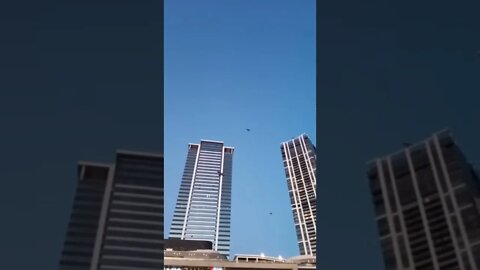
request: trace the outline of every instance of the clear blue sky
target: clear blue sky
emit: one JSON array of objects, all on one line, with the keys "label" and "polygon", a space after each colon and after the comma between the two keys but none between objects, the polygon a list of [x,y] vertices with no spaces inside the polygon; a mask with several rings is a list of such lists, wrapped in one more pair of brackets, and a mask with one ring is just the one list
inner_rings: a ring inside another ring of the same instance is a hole
[{"label": "clear blue sky", "polygon": [[165,206],[166,234],[169,230],[187,152],[187,143],[197,143],[202,139],[220,140],[236,149],[233,166],[233,177],[231,254],[263,252],[268,255],[285,257],[299,254],[280,150],[280,143],[305,132],[315,141],[316,136],[315,103],[315,1],[277,0],[203,0],[166,0],[165,5],[165,142]]}]

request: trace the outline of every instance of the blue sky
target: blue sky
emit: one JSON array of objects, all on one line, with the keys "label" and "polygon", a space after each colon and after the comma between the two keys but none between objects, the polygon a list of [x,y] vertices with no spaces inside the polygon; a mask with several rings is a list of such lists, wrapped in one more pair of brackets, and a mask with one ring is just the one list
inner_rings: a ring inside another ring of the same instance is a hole
[{"label": "blue sky", "polygon": [[165,127],[165,200],[165,214],[166,234],[169,230],[187,152],[187,143],[197,143],[202,139],[220,140],[235,148],[233,171],[231,254],[260,253],[275,256],[293,256],[299,254],[280,150],[280,143],[305,132],[315,141],[315,1],[243,0],[204,0],[166,0],[165,5]]}]

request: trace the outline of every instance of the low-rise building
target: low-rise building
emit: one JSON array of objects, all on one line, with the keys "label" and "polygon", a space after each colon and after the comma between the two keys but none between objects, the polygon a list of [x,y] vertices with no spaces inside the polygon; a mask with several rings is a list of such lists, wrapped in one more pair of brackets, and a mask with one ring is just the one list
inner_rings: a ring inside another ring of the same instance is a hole
[{"label": "low-rise building", "polygon": [[253,270],[257,269],[268,270],[309,270],[316,269],[316,259],[312,256],[299,256],[287,259],[279,257],[272,257],[263,255],[236,255],[233,260],[230,260],[225,256],[214,250],[181,250],[183,251],[169,249],[171,250],[165,250],[165,270],[235,270],[246,269]]}]

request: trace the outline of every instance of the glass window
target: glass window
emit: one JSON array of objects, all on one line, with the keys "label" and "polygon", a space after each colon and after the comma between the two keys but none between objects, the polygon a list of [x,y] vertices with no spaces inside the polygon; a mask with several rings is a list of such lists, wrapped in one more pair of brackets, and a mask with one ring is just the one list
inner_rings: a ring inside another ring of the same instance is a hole
[{"label": "glass window", "polygon": [[416,197],[413,185],[412,178],[410,174],[405,174],[398,179],[397,178],[396,183],[398,194],[400,199],[400,203],[404,206],[415,201]]},{"label": "glass window", "polygon": [[389,234],[389,226],[386,218],[382,218],[377,220],[377,223],[380,236],[384,236]]},{"label": "glass window", "polygon": [[426,166],[416,171],[416,176],[419,189],[420,192],[422,197],[425,197],[438,192],[436,184],[431,166]]},{"label": "glass window", "polygon": [[474,207],[469,207],[463,210],[462,210],[461,214],[466,231],[469,238],[471,242],[474,242],[480,240],[480,216],[479,214]]},{"label": "glass window", "polygon": [[469,191],[465,185],[464,185],[456,189],[455,190],[455,197],[459,208],[460,207],[465,206],[474,202],[473,200],[473,196],[471,195]]},{"label": "glass window", "polygon": [[398,215],[394,215],[393,218],[395,229],[397,233],[402,231],[402,230],[400,222],[399,217]]},{"label": "glass window", "polygon": [[392,239],[390,238],[388,238],[381,241],[381,245],[383,252],[384,256],[384,260],[385,264],[387,270],[393,270],[397,268],[397,263],[394,254],[393,250]]}]

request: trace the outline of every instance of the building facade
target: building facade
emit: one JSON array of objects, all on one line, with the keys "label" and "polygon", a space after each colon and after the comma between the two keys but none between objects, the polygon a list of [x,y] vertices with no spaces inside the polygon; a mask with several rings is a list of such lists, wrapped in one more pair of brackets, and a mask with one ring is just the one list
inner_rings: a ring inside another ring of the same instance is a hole
[{"label": "building facade", "polygon": [[182,179],[170,232],[170,238],[174,238],[190,240],[203,240],[212,242],[213,249],[224,255],[229,256],[230,248],[230,231],[232,168],[233,148],[224,146],[223,142],[203,140],[198,144],[189,144],[187,158],[184,173]]},{"label": "building facade", "polygon": [[310,139],[306,134],[302,135],[289,141],[281,143],[281,150],[291,203],[300,254],[314,256],[316,255],[316,237],[317,233],[316,226],[316,208],[317,204],[316,189],[316,150]]},{"label": "building facade", "polygon": [[105,224],[98,254],[98,270],[115,269],[150,269],[163,267],[163,242],[164,238],[163,217],[164,208],[163,191],[163,157],[149,154],[123,151],[117,153],[115,172],[108,198],[108,207],[106,207]]},{"label": "building facade", "polygon": [[386,269],[439,270],[480,270],[480,243],[479,180],[472,167],[465,158],[450,132],[446,130],[437,133],[423,141],[406,147],[398,152],[375,160],[369,163],[368,174],[383,255]]},{"label": "building facade", "polygon": [[79,163],[79,180],[69,225],[60,263],[60,270],[67,270],[134,269],[142,269],[163,268],[163,238],[163,155],[125,151],[117,151],[115,164],[107,165],[83,162]]},{"label": "building facade", "polygon": [[78,180],[71,212],[64,243],[64,245],[60,260],[60,270],[78,269],[79,270],[90,270],[92,260],[97,237],[100,216],[101,214],[107,183],[112,176],[113,170],[113,166],[109,164],[102,164],[87,162],[80,162],[78,165]]}]

